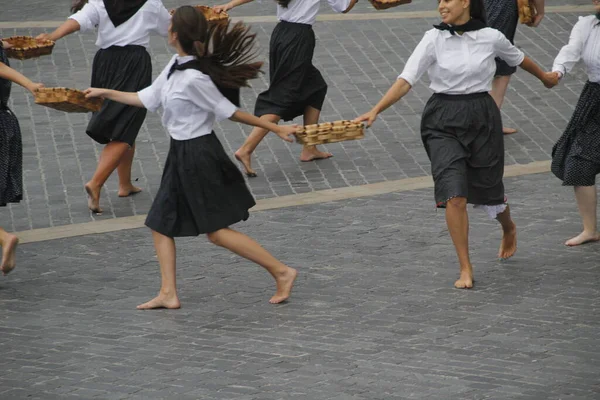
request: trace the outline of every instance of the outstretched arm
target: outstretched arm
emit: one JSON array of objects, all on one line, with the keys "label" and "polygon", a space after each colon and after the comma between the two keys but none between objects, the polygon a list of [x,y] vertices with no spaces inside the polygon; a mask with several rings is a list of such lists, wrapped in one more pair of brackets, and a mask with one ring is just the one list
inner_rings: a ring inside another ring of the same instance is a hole
[{"label": "outstretched arm", "polygon": [[242,5],[254,1],[252,0],[233,0],[223,5],[218,6],[214,6],[213,9],[214,11],[219,13],[224,12],[226,12],[240,5]]},{"label": "outstretched arm", "polygon": [[43,85],[38,83],[33,82],[19,72],[13,69],[0,61],[0,78],[6,79],[16,83],[30,91],[33,95],[36,89],[43,87]]},{"label": "outstretched arm", "polygon": [[80,24],[75,20],[69,19],[66,21],[54,31],[50,34],[44,33],[37,36],[36,39],[41,40],[49,40],[56,41],[70,34],[80,30],[81,28]]},{"label": "outstretched arm", "polygon": [[98,97],[111,100],[117,102],[128,105],[142,108],[146,108],[139,97],[137,92],[125,92],[108,89],[90,88],[84,91],[86,98],[96,98]]},{"label": "outstretched arm", "polygon": [[551,88],[557,85],[559,80],[559,74],[555,72],[547,72],[543,71],[539,65],[534,62],[531,58],[525,56],[523,61],[520,65],[521,68],[538,78],[547,88]]},{"label": "outstretched arm", "polygon": [[275,133],[284,140],[289,142],[293,142],[294,133],[296,133],[298,128],[296,125],[278,125],[257,117],[244,111],[236,110],[232,116],[229,119],[235,122],[243,123],[249,125],[266,129]]},{"label": "outstretched arm", "polygon": [[351,0],[349,5],[346,10],[343,11],[343,13],[347,13],[352,10],[353,7],[357,4],[358,0]]},{"label": "outstretched arm", "polygon": [[367,127],[371,126],[379,114],[397,102],[409,92],[412,87],[405,79],[399,78],[391,87],[378,103],[368,112],[357,118],[354,122],[367,122]]}]

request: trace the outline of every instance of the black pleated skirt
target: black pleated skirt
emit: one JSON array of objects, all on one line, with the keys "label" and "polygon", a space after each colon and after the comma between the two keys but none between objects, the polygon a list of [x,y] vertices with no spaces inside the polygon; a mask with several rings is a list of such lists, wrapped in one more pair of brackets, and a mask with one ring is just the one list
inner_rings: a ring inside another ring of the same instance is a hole
[{"label": "black pleated skirt", "polygon": [[7,106],[0,104],[0,206],[5,206],[9,203],[15,203],[21,201],[23,197],[22,164],[22,141],[20,127],[17,118]]},{"label": "black pleated skirt", "polygon": [[[152,82],[152,67],[150,55],[143,46],[130,45],[123,47],[114,46],[99,50],[95,56],[92,69],[92,87],[112,89],[127,92],[136,92],[150,86]],[[88,135],[98,143],[106,144],[112,141],[118,141],[128,143],[131,147],[134,143],[147,114],[147,109],[124,105],[107,99],[99,112],[93,113],[86,131]]]},{"label": "black pleated skirt", "polygon": [[291,120],[298,116],[303,115],[308,105],[321,111],[327,91],[327,84],[319,71],[312,63],[315,45],[315,35],[311,25],[282,21],[275,27],[270,40],[269,66],[270,78],[270,87],[258,96],[255,107],[255,116],[260,116],[268,114],[278,115],[285,121]]},{"label": "black pleated skirt", "polygon": [[[513,45],[518,23],[518,5],[517,0],[484,0],[489,26],[502,32]],[[508,76],[514,74],[516,71],[516,67],[511,67],[503,60],[496,58],[496,76]]]},{"label": "black pleated skirt", "polygon": [[194,139],[179,141],[172,139],[159,190],[151,207],[145,223],[151,229],[169,237],[197,236],[201,234],[214,232],[248,218],[250,209],[256,204],[246,184],[241,172],[227,155],[216,135],[212,133]]},{"label": "black pleated skirt", "polygon": [[600,171],[600,83],[587,82],[583,90],[571,119],[564,133],[553,147],[551,170],[562,181],[564,186],[594,186],[596,176]]},{"label": "black pleated skirt", "polygon": [[437,207],[444,207],[448,200],[455,197],[465,197],[469,203],[477,205],[497,205],[505,203],[503,180],[504,164],[504,146],[500,111],[489,93],[475,93],[477,94],[457,95],[434,94],[429,100],[422,115],[421,129],[422,140],[430,160],[435,187],[435,199]]}]

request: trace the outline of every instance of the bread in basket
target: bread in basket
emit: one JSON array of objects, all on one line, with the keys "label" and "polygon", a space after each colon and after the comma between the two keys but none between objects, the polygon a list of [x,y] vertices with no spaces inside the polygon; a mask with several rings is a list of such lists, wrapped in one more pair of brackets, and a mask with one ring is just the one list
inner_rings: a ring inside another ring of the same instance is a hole
[{"label": "bread in basket", "polygon": [[412,0],[369,0],[375,9],[380,10],[382,10],[398,6],[404,4],[408,4],[412,2]]},{"label": "bread in basket", "polygon": [[22,60],[26,59],[35,58],[42,56],[51,54],[55,45],[55,42],[50,40],[45,40],[39,41],[31,36],[12,36],[14,37],[3,38],[2,40],[10,44],[10,48],[5,49],[7,56],[10,58]]}]

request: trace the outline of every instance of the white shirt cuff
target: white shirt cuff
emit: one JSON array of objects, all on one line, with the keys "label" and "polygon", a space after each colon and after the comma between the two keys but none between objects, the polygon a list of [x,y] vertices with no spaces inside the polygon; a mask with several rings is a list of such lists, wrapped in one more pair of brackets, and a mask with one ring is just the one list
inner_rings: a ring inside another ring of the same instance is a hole
[{"label": "white shirt cuff", "polygon": [[413,77],[409,77],[408,75],[402,74],[397,77],[397,80],[402,79],[404,79],[411,87],[414,86],[415,80]]},{"label": "white shirt cuff", "polygon": [[69,18],[78,22],[80,26],[80,32],[84,32],[93,28],[91,21],[84,15],[81,14],[81,12],[79,12],[75,14],[69,17]]},{"label": "white shirt cuff", "polygon": [[216,106],[214,112],[217,120],[219,121],[224,120],[229,118],[237,111],[237,107],[226,98],[223,98]]},{"label": "white shirt cuff", "polygon": [[160,99],[155,95],[154,91],[151,86],[137,92],[139,98],[142,103],[147,110],[154,112],[160,107]]}]

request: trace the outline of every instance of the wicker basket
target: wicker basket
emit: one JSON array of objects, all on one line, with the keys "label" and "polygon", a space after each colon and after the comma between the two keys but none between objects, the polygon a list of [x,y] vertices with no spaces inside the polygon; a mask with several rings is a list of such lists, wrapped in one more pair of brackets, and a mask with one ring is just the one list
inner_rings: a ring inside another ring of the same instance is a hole
[{"label": "wicker basket", "polygon": [[380,10],[382,10],[394,7],[405,4],[408,4],[412,2],[412,0],[369,0],[375,9]]},{"label": "wicker basket", "polygon": [[532,0],[518,0],[519,23],[523,24],[527,24],[532,23],[537,12],[536,11],[534,4]]},{"label": "wicker basket", "polygon": [[362,124],[344,120],[343,121],[339,121],[303,126],[296,134],[297,141],[302,144],[311,146],[316,145],[351,140],[355,140],[364,138],[364,128]]},{"label": "wicker basket", "polygon": [[[208,22],[223,22],[228,21],[229,17],[228,13],[224,12],[220,13],[216,13],[212,8],[212,7],[200,5],[196,5],[195,8],[201,11],[204,15]],[[170,10],[171,15],[174,15],[175,9]]]},{"label": "wicker basket", "polygon": [[75,89],[63,88],[41,88],[35,92],[35,103],[61,111],[73,113],[80,113],[95,112],[100,110],[104,99],[98,98],[86,99],[83,92]]},{"label": "wicker basket", "polygon": [[35,58],[42,56],[51,54],[55,44],[55,42],[49,40],[39,41],[32,37],[26,36],[16,36],[2,39],[13,46],[5,50],[8,57],[10,58],[22,60],[26,59]]}]

